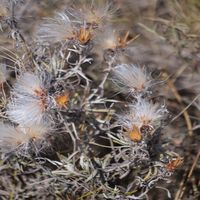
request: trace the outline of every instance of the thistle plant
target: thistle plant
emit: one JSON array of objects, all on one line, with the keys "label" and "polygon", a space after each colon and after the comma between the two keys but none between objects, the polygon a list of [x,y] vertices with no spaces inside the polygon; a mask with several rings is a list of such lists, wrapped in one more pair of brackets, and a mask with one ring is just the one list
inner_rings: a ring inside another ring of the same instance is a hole
[{"label": "thistle plant", "polygon": [[[157,85],[148,68],[126,62],[125,50],[130,45],[134,45],[135,37],[130,34],[128,30],[122,33],[112,23],[112,17],[117,17],[112,2],[105,1],[104,3],[92,1],[92,3],[87,3],[81,8],[76,5],[72,7],[67,6],[53,17],[44,19],[38,26],[31,41],[26,40],[26,34],[15,25],[14,30],[21,37],[12,37],[14,43],[18,48],[14,50],[2,48],[2,58],[0,67],[1,101],[6,100],[1,109],[0,138],[0,149],[4,164],[10,163],[14,165],[18,162],[29,166],[30,162],[40,169],[48,188],[52,187],[51,192],[53,199],[136,199],[143,199],[148,197],[148,192],[157,187],[167,191],[168,197],[171,193],[159,184],[161,180],[168,182],[170,177],[183,160],[179,155],[165,148],[162,142],[162,136],[169,112],[163,100],[159,101],[153,94]],[[31,188],[27,188],[27,198],[39,198],[41,193],[30,194]],[[8,188],[7,193],[1,195],[3,199],[7,199],[12,191]],[[12,9],[20,3],[11,1]],[[4,32],[13,30],[13,26],[9,26]],[[13,193],[22,198],[17,190]],[[49,198],[44,192],[42,199]],[[5,191],[5,182],[2,181],[2,187]],[[0,18],[5,12],[0,10]],[[98,70],[102,70],[104,72],[98,75]],[[96,51],[98,59],[93,55]],[[102,59],[101,64],[95,62]],[[116,95],[109,95],[110,92]],[[43,182],[40,176],[39,181]]]}]

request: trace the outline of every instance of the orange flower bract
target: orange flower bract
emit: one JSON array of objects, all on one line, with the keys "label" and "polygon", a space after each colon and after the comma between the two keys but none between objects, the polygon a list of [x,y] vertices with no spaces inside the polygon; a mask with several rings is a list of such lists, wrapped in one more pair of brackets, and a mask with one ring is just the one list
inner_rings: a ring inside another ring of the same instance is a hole
[{"label": "orange flower bract", "polygon": [[69,95],[67,94],[62,94],[64,95],[60,95],[55,98],[57,105],[62,107],[63,106],[64,106],[68,103],[69,99]]},{"label": "orange flower bract", "polygon": [[137,142],[141,141],[142,137],[141,133],[138,127],[134,125],[132,129],[128,131],[128,135],[130,138],[132,140],[136,142]]},{"label": "orange flower bract", "polygon": [[172,159],[166,166],[167,170],[172,171],[173,171],[183,163],[183,158],[179,157],[178,158]]},{"label": "orange flower bract", "polygon": [[75,39],[77,39],[81,44],[85,44],[86,43],[91,39],[92,35],[90,29],[82,28],[75,34]]}]

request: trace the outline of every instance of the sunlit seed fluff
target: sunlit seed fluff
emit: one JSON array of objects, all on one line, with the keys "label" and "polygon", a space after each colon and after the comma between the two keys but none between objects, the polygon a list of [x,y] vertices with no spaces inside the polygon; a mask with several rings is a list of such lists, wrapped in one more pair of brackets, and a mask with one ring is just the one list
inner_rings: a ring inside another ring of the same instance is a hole
[{"label": "sunlit seed fluff", "polygon": [[15,127],[1,123],[0,124],[0,146],[1,152],[9,152],[14,150],[19,147],[22,148],[28,147],[27,146],[30,141],[35,142],[33,141],[44,139],[46,132],[47,134],[48,129],[46,124],[35,124],[31,126],[27,127],[20,127],[22,126]]},{"label": "sunlit seed fluff", "polygon": [[26,72],[18,77],[17,81],[14,86],[14,90],[13,91],[16,96],[20,95],[21,94],[35,96],[39,96],[44,95],[44,86],[40,77],[35,74],[28,72]]},{"label": "sunlit seed fluff", "polygon": [[50,44],[58,42],[67,41],[71,38],[73,37],[73,31],[74,31],[72,23],[67,15],[63,12],[64,13],[58,13],[54,19],[53,18],[47,19],[44,22],[39,28],[38,33],[37,31],[38,40],[42,42],[46,42]]},{"label": "sunlit seed fluff", "polygon": [[112,29],[112,27],[108,26],[104,28],[106,29],[102,31],[103,30],[98,31],[96,35],[95,42],[96,45],[100,46],[101,50],[104,49],[102,50],[110,49],[114,50],[117,46],[118,42],[118,36],[115,30]]},{"label": "sunlit seed fluff", "polygon": [[116,84],[118,86],[122,89],[122,92],[136,94],[136,93],[145,92],[151,85],[151,78],[147,73],[144,68],[140,68],[139,66],[124,64],[120,64],[122,65],[117,65],[113,70],[113,80]]},{"label": "sunlit seed fluff", "polygon": [[45,109],[45,104],[41,99],[37,99],[33,97],[23,96],[19,97],[21,98],[14,98],[8,105],[7,116],[8,114],[9,119],[18,124],[27,125],[37,124],[45,120],[45,114],[46,116]]},{"label": "sunlit seed fluff", "polygon": [[95,26],[99,27],[106,23],[107,22],[111,20],[115,12],[115,10],[110,2],[103,0],[99,1],[89,1],[91,2],[87,4],[83,4],[83,6],[81,9],[81,10],[83,14],[84,21],[89,24],[90,24],[95,27]]},{"label": "sunlit seed fluff", "polygon": [[45,136],[51,128],[51,126],[49,124],[45,123],[39,123],[37,124],[33,124],[32,126],[28,127],[23,127],[25,128],[21,127],[21,129],[22,129],[29,139],[29,140],[33,140],[32,141],[44,139]]},{"label": "sunlit seed fluff", "polygon": [[23,74],[18,78],[16,83],[15,84],[11,93],[11,99],[8,105],[7,114],[10,120],[11,120],[16,123],[23,125],[28,125],[37,124],[44,120],[45,120],[45,114],[46,116],[45,110],[47,102],[46,97],[44,86],[42,82],[38,76],[32,73],[26,72],[28,73]]},{"label": "sunlit seed fluff", "polygon": [[21,145],[26,143],[28,142],[28,138],[23,132],[12,126],[6,125],[2,123],[0,123],[0,146],[1,152],[9,152],[14,150]]},{"label": "sunlit seed fluff", "polygon": [[155,128],[161,125],[161,120],[162,120],[166,117],[167,111],[168,110],[164,107],[166,106],[161,106],[158,104],[153,104],[153,103],[141,98],[138,98],[137,103],[132,105],[130,105],[130,113],[133,113],[134,119],[139,126],[140,127],[144,125],[149,125]]},{"label": "sunlit seed fluff", "polygon": [[140,99],[139,97],[137,102],[130,105],[128,113],[119,117],[119,122],[124,128],[129,130],[133,128],[133,126],[137,126],[140,130],[142,127],[143,126],[149,126],[153,128],[154,129],[158,128],[161,124],[161,122],[166,116],[167,110],[164,106],[160,106],[157,104],[153,104],[153,103],[141,98]]}]

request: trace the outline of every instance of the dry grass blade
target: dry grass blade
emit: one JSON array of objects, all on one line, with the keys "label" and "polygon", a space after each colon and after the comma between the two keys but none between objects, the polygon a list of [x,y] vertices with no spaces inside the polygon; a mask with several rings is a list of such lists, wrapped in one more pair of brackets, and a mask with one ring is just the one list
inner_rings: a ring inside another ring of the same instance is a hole
[{"label": "dry grass blade", "polygon": [[200,148],[195,158],[191,167],[186,171],[185,172],[185,173],[181,182],[179,186],[179,188],[175,196],[174,200],[181,200],[184,194],[186,187],[185,183],[186,184],[188,180],[189,179],[190,179],[197,163],[199,159],[200,155]]},{"label": "dry grass blade", "polygon": [[[182,102],[182,98],[180,94],[178,92],[172,80],[170,79],[168,79],[167,83],[170,89],[174,95],[176,99],[182,106],[183,108]],[[193,135],[192,124],[191,120],[187,111],[187,109],[185,109],[184,108],[183,113],[186,123],[188,130],[188,135],[191,136]],[[177,116],[171,120],[174,121],[177,117]],[[179,114],[178,116],[180,116]]]}]

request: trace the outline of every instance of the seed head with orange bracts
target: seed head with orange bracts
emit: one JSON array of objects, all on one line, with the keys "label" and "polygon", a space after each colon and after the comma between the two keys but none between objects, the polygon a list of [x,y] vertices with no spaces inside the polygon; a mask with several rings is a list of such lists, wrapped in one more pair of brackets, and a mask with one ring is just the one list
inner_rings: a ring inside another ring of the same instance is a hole
[{"label": "seed head with orange bracts", "polygon": [[92,38],[91,29],[89,28],[82,27],[81,29],[76,32],[75,33],[75,39],[79,41],[81,45],[82,44],[85,44]]},{"label": "seed head with orange bracts", "polygon": [[132,129],[128,130],[127,129],[128,137],[135,142],[140,142],[142,139],[142,135],[138,127],[134,125],[133,125]]},{"label": "seed head with orange bracts", "polygon": [[27,148],[29,141],[36,142],[34,141],[44,139],[46,133],[50,130],[50,126],[46,124],[40,123],[42,124],[34,124],[31,126],[26,127],[20,126],[15,127],[7,124],[1,123],[0,124],[0,147],[1,151],[7,153],[11,151],[15,150],[19,147],[23,149],[23,148]]},{"label": "seed head with orange bracts", "polygon": [[138,98],[138,100],[129,105],[129,109],[128,112],[123,115],[119,115],[118,117],[118,121],[119,125],[121,125],[123,129],[125,129],[128,134],[128,137],[132,140],[138,142],[142,140],[143,136],[146,137],[152,136],[156,128],[160,126],[161,122],[161,121],[165,116],[166,108],[164,107],[159,107],[159,105],[158,104],[154,104],[142,98]]},{"label": "seed head with orange bracts", "polygon": [[181,165],[182,165],[183,161],[183,158],[181,157],[176,157],[178,158],[174,158],[166,165],[166,169],[169,171],[173,171]]},{"label": "seed head with orange bracts", "polygon": [[59,95],[55,97],[55,100],[58,107],[62,107],[66,106],[66,105],[69,101],[69,94],[68,93],[64,93],[66,94]]},{"label": "seed head with orange bracts", "polygon": [[129,39],[130,34],[128,30],[123,37],[118,37],[118,45],[116,45],[120,48],[126,48],[131,42],[135,40],[138,36],[137,36],[133,38]]},{"label": "seed head with orange bracts", "polygon": [[33,124],[37,124],[41,122],[41,121],[44,117],[46,108],[48,103],[47,102],[47,96],[43,82],[39,75],[31,72],[26,72],[18,77],[17,81],[14,85],[13,89],[11,93],[12,97],[11,100],[8,105],[7,113],[10,119],[14,122],[23,126],[30,126]]}]

